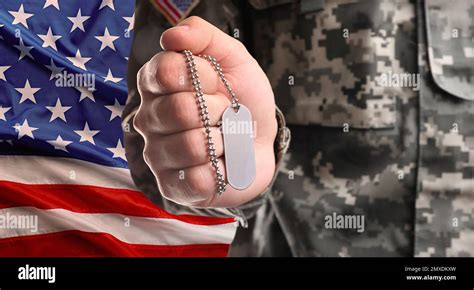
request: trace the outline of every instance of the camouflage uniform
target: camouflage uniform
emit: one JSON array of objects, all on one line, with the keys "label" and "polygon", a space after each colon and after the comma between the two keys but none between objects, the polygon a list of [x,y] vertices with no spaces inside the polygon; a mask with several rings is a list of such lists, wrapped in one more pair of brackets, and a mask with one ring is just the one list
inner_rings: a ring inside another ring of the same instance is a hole
[{"label": "camouflage uniform", "polygon": [[[181,208],[161,199],[153,177],[142,159],[143,141],[132,128],[126,135],[126,147],[132,173],[138,186],[156,202],[172,211],[191,210],[209,214],[233,214],[250,226],[240,229],[231,253],[235,255],[290,256],[474,256],[474,2],[467,0],[445,1],[441,0],[421,1],[399,0],[364,1],[284,0],[249,0],[245,1],[203,1],[192,11],[230,34],[239,29],[240,37],[268,75],[274,90],[276,102],[286,119],[286,124],[291,131],[291,145],[285,154],[288,142],[284,129],[284,120],[280,118],[279,170],[272,187],[255,200],[237,209],[198,210]],[[129,122],[139,102],[136,86],[136,74],[140,66],[159,51],[158,40],[162,31],[169,27],[164,17],[152,8],[148,1],[138,0],[137,4],[135,34],[129,68],[129,102],[124,113],[124,121]],[[345,215],[364,215],[366,231],[359,233],[351,229],[329,229],[325,227],[325,217],[334,213]],[[420,73],[420,90],[401,86],[382,86],[379,77],[389,74],[414,74]]]}]

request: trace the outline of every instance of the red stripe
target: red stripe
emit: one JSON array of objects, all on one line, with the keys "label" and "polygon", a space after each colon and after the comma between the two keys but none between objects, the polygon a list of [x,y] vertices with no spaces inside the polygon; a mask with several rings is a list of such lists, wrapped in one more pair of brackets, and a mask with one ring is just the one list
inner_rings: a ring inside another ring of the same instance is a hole
[{"label": "red stripe", "polygon": [[81,213],[116,213],[131,216],[176,219],[188,223],[202,225],[215,225],[235,222],[233,218],[223,218],[187,215],[177,215],[169,213],[153,204],[144,194],[138,191],[123,189],[116,189],[85,185],[53,184],[34,185],[5,181],[0,181],[0,208],[31,206],[41,209],[49,209],[60,208]]},{"label": "red stripe", "polygon": [[176,9],[173,5],[172,6],[168,0],[163,0],[164,4],[173,12],[178,19],[181,18],[181,14]]},{"label": "red stripe", "polygon": [[155,2],[161,9],[161,10],[173,20],[173,21],[175,25],[179,19],[177,16],[170,13],[169,9],[161,3],[163,1],[157,0]]},{"label": "red stripe", "polygon": [[111,235],[103,233],[89,233],[77,231],[64,231],[64,232],[0,239],[0,256],[5,257],[224,257],[228,255],[229,245],[223,244],[183,245],[177,246],[160,245],[158,246],[129,244],[122,242]]}]

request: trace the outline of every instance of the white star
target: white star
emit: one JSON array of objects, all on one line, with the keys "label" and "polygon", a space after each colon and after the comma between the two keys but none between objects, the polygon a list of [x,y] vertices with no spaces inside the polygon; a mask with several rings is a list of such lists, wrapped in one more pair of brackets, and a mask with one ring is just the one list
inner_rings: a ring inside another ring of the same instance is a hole
[{"label": "white star", "polygon": [[79,48],[76,53],[75,57],[66,57],[73,65],[84,70],[86,70],[85,64],[92,58],[88,57],[82,57]]},{"label": "white star", "polygon": [[27,100],[29,100],[33,102],[34,103],[36,103],[36,100],[34,94],[40,90],[40,88],[33,88],[31,87],[28,79],[27,78],[24,88],[15,88],[15,90],[16,90],[22,94],[21,98],[19,102],[20,104]]},{"label": "white star", "polygon": [[46,0],[46,1],[43,8],[44,9],[50,6],[53,6],[59,10],[60,10],[58,0]]},{"label": "white star", "polygon": [[95,145],[95,143],[93,137],[99,133],[101,132],[98,130],[90,130],[88,123],[86,122],[83,130],[75,130],[73,131],[81,137],[79,141],[79,142],[83,142],[87,141]]},{"label": "white star", "polygon": [[56,140],[52,140],[46,141],[54,147],[54,149],[61,150],[67,152],[66,146],[74,142],[70,141],[63,140],[61,136],[59,134]]},{"label": "white star", "polygon": [[124,148],[120,140],[121,139],[119,139],[115,148],[106,148],[113,153],[113,154],[112,158],[120,158],[126,161],[125,149]]},{"label": "white star", "polygon": [[115,101],[114,105],[105,106],[107,109],[111,111],[110,121],[112,121],[115,117],[121,118],[122,113],[125,106],[120,104],[116,98]]},{"label": "white star", "polygon": [[33,16],[35,14],[25,13],[24,11],[23,4],[21,4],[19,10],[17,11],[8,11],[14,18],[12,25],[22,23],[27,29],[28,27],[27,19]]},{"label": "white star", "polygon": [[12,108],[10,107],[2,107],[0,104],[0,120],[6,121],[5,113],[9,111]]},{"label": "white star", "polygon": [[4,80],[5,82],[6,80],[5,74],[4,74],[6,70],[7,70],[12,66],[0,66],[0,79]]},{"label": "white star", "polygon": [[81,93],[80,97],[79,102],[87,98],[95,102],[95,99],[93,95],[93,91],[92,91],[85,87],[77,87],[79,88],[75,88]]},{"label": "white star", "polygon": [[123,19],[129,23],[129,25],[127,29],[127,31],[129,31],[133,30],[135,18],[135,14],[133,14],[132,17],[123,17]]},{"label": "white star", "polygon": [[116,51],[115,47],[113,42],[119,38],[118,36],[114,36],[110,35],[108,28],[106,26],[103,36],[95,36],[95,38],[99,40],[101,43],[100,51],[102,51],[104,48],[109,47],[113,50]]},{"label": "white star", "polygon": [[57,35],[53,35],[51,28],[50,26],[46,35],[38,35],[43,41],[42,47],[46,47],[44,48],[51,47],[57,51],[56,42],[56,41],[62,37],[63,36]]},{"label": "white star", "polygon": [[105,78],[104,82],[110,81],[116,83],[117,83],[124,79],[122,78],[115,78],[112,74],[111,70],[109,69],[106,77]]},{"label": "white star", "polygon": [[115,11],[114,4],[113,0],[102,0],[102,2],[99,8],[99,10],[105,7],[106,6],[107,6],[113,10]]},{"label": "white star", "polygon": [[20,52],[19,60],[23,59],[26,56],[31,57],[29,58],[34,59],[30,52],[33,48],[33,46],[25,46],[23,41],[22,38],[20,38],[19,43],[19,45],[14,45]]},{"label": "white star", "polygon": [[68,17],[68,18],[73,24],[73,25],[70,32],[72,32],[77,28],[85,32],[84,26],[84,22],[90,18],[90,16],[82,16],[81,13],[81,9],[79,9],[77,15],[74,17]]},{"label": "white star", "polygon": [[72,107],[70,106],[62,106],[62,105],[59,98],[58,98],[56,103],[54,107],[50,106],[46,106],[46,107],[50,112],[51,110],[52,115],[50,119],[50,123],[51,122],[56,119],[59,118],[66,122],[65,113],[66,112]]},{"label": "white star", "polygon": [[33,133],[33,131],[37,130],[39,128],[31,127],[29,125],[27,119],[25,119],[22,125],[16,124],[16,125],[12,127],[15,128],[16,132],[18,132],[18,139],[20,139],[24,136],[27,136],[33,139],[35,139]]},{"label": "white star", "polygon": [[57,67],[54,63],[52,59],[50,61],[51,65],[45,65],[47,68],[51,70],[51,75],[49,80],[51,80],[57,76],[55,75],[61,74],[61,72],[65,69],[62,67]]}]

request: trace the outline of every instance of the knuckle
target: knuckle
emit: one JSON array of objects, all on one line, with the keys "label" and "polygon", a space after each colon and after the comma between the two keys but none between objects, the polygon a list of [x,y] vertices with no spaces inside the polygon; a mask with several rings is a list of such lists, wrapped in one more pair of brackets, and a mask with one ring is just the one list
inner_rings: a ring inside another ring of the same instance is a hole
[{"label": "knuckle", "polygon": [[183,147],[187,153],[186,155],[188,160],[190,160],[194,162],[198,162],[206,159],[206,153],[204,149],[203,151],[203,144],[205,144],[205,140],[200,140],[199,141],[200,136],[202,138],[200,134],[196,134],[195,130],[191,131],[188,131],[185,135],[184,133],[183,142]]},{"label": "knuckle", "polygon": [[196,168],[188,173],[187,180],[188,186],[190,190],[194,195],[199,196],[201,201],[206,200],[213,194],[213,185],[214,183],[212,177],[211,180],[206,172],[206,170],[203,166],[199,166],[201,167]]},{"label": "knuckle", "polygon": [[149,138],[151,139],[146,139],[143,150],[143,157],[147,164],[154,173],[158,173],[158,171],[163,170],[167,167],[165,163],[166,159],[167,149],[162,146],[162,142],[158,139],[154,138]]},{"label": "knuckle", "polygon": [[188,206],[192,205],[193,201],[192,193],[184,192],[180,189],[180,186],[177,186],[169,182],[164,178],[160,177],[160,174],[156,174],[156,180],[162,197],[177,204]]},{"label": "knuckle", "polygon": [[143,151],[143,155],[146,160],[150,160],[150,156],[152,156],[150,148],[149,142],[146,142],[144,145]]},{"label": "knuckle", "polygon": [[179,204],[179,201],[175,199],[175,195],[173,191],[166,186],[163,186],[163,189],[160,191],[162,196],[167,200],[174,202]]},{"label": "knuckle", "polygon": [[175,189],[170,185],[166,182],[165,178],[163,178],[162,179],[161,174],[157,173],[158,174],[155,174],[156,179],[161,195],[166,199],[177,203]]},{"label": "knuckle", "polygon": [[142,110],[140,105],[140,107],[133,118],[133,126],[135,129],[137,131],[142,134],[144,133],[145,129],[145,122],[143,114],[143,108]]},{"label": "knuckle", "polygon": [[154,171],[155,165],[152,161],[153,154],[151,152],[149,142],[145,142],[145,144],[143,150],[143,156],[144,160],[146,163],[150,168],[150,170]]},{"label": "knuckle", "polygon": [[156,93],[156,85],[154,81],[154,76],[153,69],[156,63],[156,59],[157,59],[159,55],[155,55],[152,59],[145,63],[139,70],[137,74],[137,87],[139,91],[142,98],[148,94],[149,93]]},{"label": "knuckle", "polygon": [[194,115],[192,115],[197,113],[192,110],[196,107],[195,101],[182,95],[171,95],[169,101],[169,106],[170,104],[169,112],[174,116],[177,127],[178,126],[181,128],[188,128]]},{"label": "knuckle", "polygon": [[145,67],[147,64],[145,63],[139,70],[137,74],[137,87],[139,90],[143,90],[144,88]]},{"label": "knuckle", "polygon": [[169,54],[162,53],[159,57],[156,63],[155,75],[156,81],[158,85],[162,91],[167,91],[171,89],[177,85],[179,81],[175,72],[174,58]]}]

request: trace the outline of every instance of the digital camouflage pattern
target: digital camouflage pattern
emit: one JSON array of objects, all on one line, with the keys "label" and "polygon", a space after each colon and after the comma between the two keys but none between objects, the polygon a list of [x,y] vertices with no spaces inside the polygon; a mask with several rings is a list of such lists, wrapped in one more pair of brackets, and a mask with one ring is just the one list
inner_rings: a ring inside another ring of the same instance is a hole
[{"label": "digital camouflage pattern", "polygon": [[[277,104],[283,113],[291,132],[291,145],[280,160],[280,170],[270,192],[239,209],[206,210],[183,208],[161,199],[153,177],[142,158],[143,140],[132,128],[125,135],[126,150],[133,176],[138,186],[154,201],[172,211],[192,211],[215,215],[230,214],[240,217],[244,225],[248,218],[249,228],[240,228],[231,250],[231,255],[284,256],[474,256],[474,103],[473,56],[474,2],[467,0],[447,1],[373,0],[357,1],[285,0],[201,1],[191,14],[200,16],[235,37],[236,31],[267,74],[273,87]],[[136,91],[136,74],[139,68],[159,50],[159,36],[170,24],[145,0],[137,0],[135,35],[129,66],[129,102],[124,112],[125,122],[130,121],[139,103],[139,97]],[[354,229],[326,229],[325,217],[334,213],[345,215],[364,215],[366,231],[359,233]],[[417,91],[410,87],[381,85],[380,78],[388,74],[413,74],[420,73],[421,88]],[[452,37],[453,29],[458,29],[457,39]]]},{"label": "digital camouflage pattern", "polygon": [[[421,130],[419,138],[420,153],[418,175],[418,196],[416,202],[415,255],[420,256],[474,256],[474,97],[474,57],[472,53],[474,46],[474,1],[465,1],[464,5],[448,3],[444,1],[429,1],[425,10],[429,34],[419,31],[421,61],[420,72],[423,77],[420,101],[420,114]],[[452,38],[453,33],[458,37]],[[419,25],[424,24],[419,20]],[[425,44],[428,48],[427,54]]]}]

